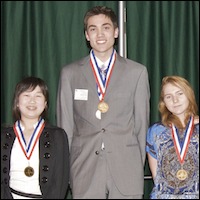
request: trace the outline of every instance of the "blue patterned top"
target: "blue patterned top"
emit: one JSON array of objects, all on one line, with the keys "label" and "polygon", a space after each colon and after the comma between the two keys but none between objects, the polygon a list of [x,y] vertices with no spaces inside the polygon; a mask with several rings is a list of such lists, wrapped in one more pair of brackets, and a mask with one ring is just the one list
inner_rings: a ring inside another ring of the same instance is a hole
[{"label": "blue patterned top", "polygon": [[[172,136],[171,129],[167,127],[160,123],[155,123],[148,129],[146,151],[153,157],[157,160],[157,167],[156,176],[154,182],[154,186],[152,191],[150,195],[150,199],[199,199],[199,124],[196,124],[192,133],[189,144],[188,149],[183,165],[182,164],[183,169],[187,171],[187,178],[183,180],[179,180],[176,176],[179,169],[181,169],[181,165],[177,156]],[[184,132],[182,135],[184,136]]]}]

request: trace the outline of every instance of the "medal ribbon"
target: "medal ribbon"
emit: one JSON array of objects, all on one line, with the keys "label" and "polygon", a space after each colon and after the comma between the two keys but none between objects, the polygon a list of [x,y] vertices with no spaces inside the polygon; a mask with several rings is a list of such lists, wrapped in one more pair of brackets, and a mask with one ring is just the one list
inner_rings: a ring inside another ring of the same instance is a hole
[{"label": "medal ribbon", "polygon": [[90,62],[96,81],[98,90],[100,90],[100,94],[98,91],[100,101],[103,101],[108,84],[110,80],[111,75],[114,67],[114,65],[116,58],[116,52],[114,48],[109,62],[108,67],[106,71],[105,81],[102,79],[100,69],[98,66],[93,50],[91,51],[90,56]]},{"label": "medal ribbon", "polygon": [[16,122],[13,127],[15,134],[18,139],[20,145],[24,154],[28,160],[29,160],[31,156],[37,142],[45,126],[45,124],[44,119],[41,118],[38,122],[38,123],[32,135],[29,143],[27,147],[27,145],[20,125],[20,121],[19,120],[17,121]]},{"label": "medal ribbon", "polygon": [[191,136],[193,132],[194,126],[194,119],[193,115],[190,119],[190,120],[186,128],[186,130],[184,134],[184,138],[182,144],[179,137],[177,128],[176,128],[173,123],[172,126],[172,136],[173,140],[177,155],[178,155],[179,162],[182,164],[184,161],[188,148]]}]

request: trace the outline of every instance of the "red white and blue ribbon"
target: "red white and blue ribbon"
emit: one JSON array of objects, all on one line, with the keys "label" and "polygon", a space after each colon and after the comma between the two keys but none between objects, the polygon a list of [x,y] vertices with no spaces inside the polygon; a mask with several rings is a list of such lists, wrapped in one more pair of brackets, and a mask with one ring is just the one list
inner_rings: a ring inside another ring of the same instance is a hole
[{"label": "red white and blue ribbon", "polygon": [[26,144],[26,143],[23,132],[21,127],[20,122],[19,120],[15,122],[14,126],[13,127],[15,134],[25,155],[28,160],[29,160],[31,156],[35,146],[45,126],[45,122],[44,119],[41,118],[38,122],[36,127],[35,128],[30,140],[28,144]]},{"label": "red white and blue ribbon", "polygon": [[93,72],[96,80],[97,86],[97,90],[99,97],[100,101],[103,101],[105,94],[107,88],[109,83],[113,68],[114,68],[114,64],[116,59],[116,52],[114,48],[113,51],[107,68],[105,77],[105,81],[103,80],[101,75],[101,71],[97,63],[93,50],[91,50],[90,57],[90,61]]},{"label": "red white and blue ribbon", "polygon": [[181,142],[178,132],[178,131],[174,124],[172,124],[172,136],[173,140],[177,155],[178,155],[179,162],[182,164],[183,164],[188,148],[190,141],[191,136],[193,132],[194,126],[194,119],[193,115],[190,119],[190,120],[187,125],[184,135],[183,141]]}]

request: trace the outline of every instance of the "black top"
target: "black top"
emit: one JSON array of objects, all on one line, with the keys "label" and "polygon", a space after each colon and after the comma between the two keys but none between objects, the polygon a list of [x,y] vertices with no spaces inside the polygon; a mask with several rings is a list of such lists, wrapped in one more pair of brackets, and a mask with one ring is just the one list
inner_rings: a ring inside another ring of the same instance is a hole
[{"label": "black top", "polygon": [[[39,142],[39,154],[40,158],[39,175],[39,184],[41,189],[42,195],[42,199],[65,199],[67,191],[69,180],[69,150],[67,134],[63,129],[47,124],[43,130],[42,134],[40,135]],[[11,151],[14,141],[16,137],[14,132],[13,127],[9,127],[5,128],[2,128],[1,133],[1,199],[13,199],[9,186],[9,182],[10,178],[9,176],[10,170],[10,159]]]}]

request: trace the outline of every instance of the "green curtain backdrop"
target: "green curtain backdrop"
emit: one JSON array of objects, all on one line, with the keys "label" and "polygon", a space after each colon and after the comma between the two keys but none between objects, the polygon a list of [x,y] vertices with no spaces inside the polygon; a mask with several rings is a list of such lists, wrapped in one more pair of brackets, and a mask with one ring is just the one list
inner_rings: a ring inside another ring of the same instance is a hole
[{"label": "green curtain backdrop", "polygon": [[[1,126],[13,123],[11,109],[14,88],[17,82],[27,75],[32,75],[37,76],[45,80],[49,88],[50,93],[49,116],[49,120],[52,124],[56,124],[56,98],[58,82],[60,70],[63,66],[88,54],[90,50],[87,48],[83,29],[83,18],[86,11],[90,8],[96,5],[105,5],[113,9],[118,15],[118,1],[32,1],[1,1]],[[127,15],[126,29],[127,41],[127,57],[144,64],[148,68],[151,91],[151,112],[150,119],[151,123],[159,120],[159,115],[157,107],[160,89],[160,85],[162,77],[168,75],[179,75],[185,77],[192,85],[196,94],[197,102],[199,102],[199,1],[126,1]],[[144,199],[148,199],[152,186],[152,180],[145,180],[145,192]],[[145,164],[145,174],[150,175],[148,163]],[[66,197],[71,199],[71,193]]]},{"label": "green curtain backdrop", "polygon": [[182,76],[190,82],[196,94],[197,102],[199,102],[199,1],[143,1],[139,2],[131,1],[127,1],[127,40],[128,48],[127,53],[128,57],[142,63],[147,66],[149,74],[151,89],[151,121],[152,123],[160,119],[157,107],[159,98],[160,86],[162,77],[168,75],[177,75]]},{"label": "green curtain backdrop", "polygon": [[86,11],[95,5],[106,5],[113,8],[116,12],[117,8],[117,2],[111,1],[112,2],[96,1],[91,2],[87,1],[50,1],[2,1],[1,4],[1,60],[1,123],[12,123],[11,109],[12,97],[15,84],[23,77],[29,75],[37,76],[43,78],[49,86],[50,94],[49,119],[54,125],[56,123],[55,108],[56,95],[60,69],[66,64],[82,57],[89,53],[86,44],[83,28],[83,18]]}]

